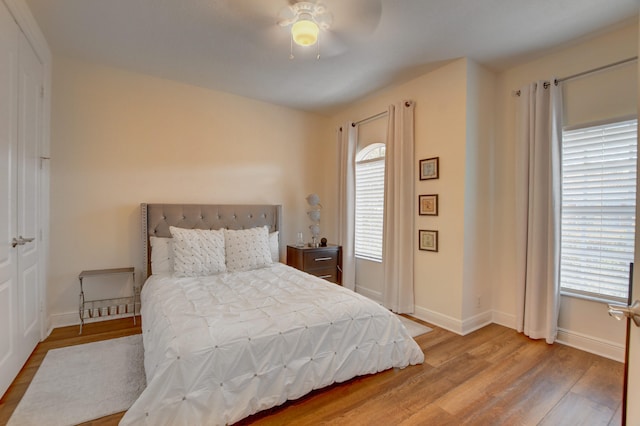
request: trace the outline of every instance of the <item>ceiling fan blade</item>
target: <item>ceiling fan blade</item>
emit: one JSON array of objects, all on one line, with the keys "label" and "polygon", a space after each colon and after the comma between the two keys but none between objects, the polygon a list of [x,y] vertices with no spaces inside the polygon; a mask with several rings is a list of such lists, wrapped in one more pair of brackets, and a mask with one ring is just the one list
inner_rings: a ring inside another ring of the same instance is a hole
[{"label": "ceiling fan blade", "polygon": [[355,41],[363,39],[367,37],[375,31],[379,25],[382,14],[382,7],[381,0],[323,0],[326,5],[326,7],[333,17],[333,22],[330,29],[338,34],[345,42],[351,40]]},{"label": "ceiling fan blade", "polygon": [[289,8],[290,4],[290,0],[274,0],[270,1],[258,0],[226,0],[226,7],[237,21],[246,25],[265,24],[275,25],[279,18],[279,13],[284,10]]},{"label": "ceiling fan blade", "polygon": [[331,30],[321,31],[319,39],[320,43],[320,56],[326,58],[331,57],[338,56],[345,53],[348,49],[349,45],[335,32]]}]

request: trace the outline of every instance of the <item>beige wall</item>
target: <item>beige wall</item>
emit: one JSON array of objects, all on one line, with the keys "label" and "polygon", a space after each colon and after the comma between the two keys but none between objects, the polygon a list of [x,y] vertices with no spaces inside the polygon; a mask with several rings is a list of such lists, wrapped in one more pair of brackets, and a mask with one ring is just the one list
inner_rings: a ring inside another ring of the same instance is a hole
[{"label": "beige wall", "polygon": [[[515,326],[515,257],[514,226],[515,208],[514,167],[515,111],[516,99],[511,92],[533,81],[564,77],[638,55],[638,26],[634,23],[620,29],[583,42],[506,71],[499,76],[496,99],[499,106],[497,137],[493,153],[494,183],[492,216],[494,225],[492,231],[493,254],[491,268],[494,284],[493,300],[494,318],[497,322],[511,326]],[[574,125],[637,114],[637,107],[634,95],[637,91],[637,66],[633,64],[617,69],[596,74],[566,83],[564,90],[566,124]],[[606,356],[618,357],[624,344],[624,327],[607,316],[606,305],[563,296],[559,325],[561,330],[559,338],[570,344],[580,346],[587,345]]]},{"label": "beige wall", "polygon": [[467,332],[491,321],[492,284],[490,267],[491,251],[491,227],[492,223],[491,210],[491,199],[493,172],[491,161],[493,153],[491,149],[495,141],[495,89],[496,75],[472,61],[468,61],[467,78],[467,131],[465,175],[464,259],[462,303],[462,318],[465,322],[462,328]]},{"label": "beige wall", "polygon": [[296,231],[308,227],[305,196],[313,191],[326,198],[322,180],[323,166],[318,160],[334,148],[334,137],[325,118],[231,95],[151,77],[85,63],[57,56],[54,60],[53,83],[51,162],[51,266],[48,284],[48,309],[55,325],[77,321],[78,274],[81,270],[128,266],[142,267],[139,216],[139,203],[144,202],[240,203],[263,203],[282,204],[285,220],[283,243],[294,241]]},{"label": "beige wall", "polygon": [[[379,92],[332,117],[333,126],[338,126],[349,121],[356,121],[386,110],[388,105],[408,99],[415,101],[415,200],[421,194],[439,194],[439,215],[435,217],[418,216],[417,205],[413,213],[415,220],[413,240],[415,259],[414,275],[416,315],[457,331],[461,329],[463,321],[462,310],[465,231],[465,202],[467,131],[467,86],[468,60],[460,59],[402,85]],[[439,231],[439,253],[419,251],[417,247],[417,234],[419,229],[434,229]],[[440,163],[440,176],[438,180],[418,181],[418,160],[438,156]],[[360,281],[358,285],[366,290],[377,290]]]}]

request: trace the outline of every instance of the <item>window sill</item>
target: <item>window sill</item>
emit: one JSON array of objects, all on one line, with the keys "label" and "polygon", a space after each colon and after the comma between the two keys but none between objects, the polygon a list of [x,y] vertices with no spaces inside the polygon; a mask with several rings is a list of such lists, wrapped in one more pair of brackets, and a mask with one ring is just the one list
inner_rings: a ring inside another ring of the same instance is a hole
[{"label": "window sill", "polygon": [[622,304],[626,305],[626,301],[620,298],[608,298],[600,296],[582,294],[565,290],[561,290],[560,294],[563,296],[585,300],[597,303],[606,304]]},{"label": "window sill", "polygon": [[355,258],[358,260],[362,260],[371,262],[376,263],[382,263],[382,261],[381,259],[377,259],[366,257],[356,255]]}]

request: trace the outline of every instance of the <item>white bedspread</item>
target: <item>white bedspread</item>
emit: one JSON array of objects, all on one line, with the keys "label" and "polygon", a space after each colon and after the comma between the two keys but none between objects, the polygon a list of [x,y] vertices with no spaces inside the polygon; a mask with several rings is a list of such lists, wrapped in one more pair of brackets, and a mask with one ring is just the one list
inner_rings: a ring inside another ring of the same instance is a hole
[{"label": "white bedspread", "polygon": [[300,397],[313,390],[360,375],[375,373],[394,367],[402,368],[423,362],[424,354],[396,317],[376,303],[349,290],[278,263],[270,267],[246,272],[195,278],[176,278],[166,275],[151,276],[142,290],[142,314],[147,388],[122,419],[121,424],[176,425],[229,424],[260,411]]}]

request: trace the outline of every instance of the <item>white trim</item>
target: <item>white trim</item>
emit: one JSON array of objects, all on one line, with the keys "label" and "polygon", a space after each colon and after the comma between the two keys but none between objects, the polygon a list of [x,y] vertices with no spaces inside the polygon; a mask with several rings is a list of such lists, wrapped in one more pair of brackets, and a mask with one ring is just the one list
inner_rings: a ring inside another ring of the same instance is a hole
[{"label": "white trim", "polygon": [[[556,342],[565,345],[613,360],[623,362],[625,349],[624,345],[614,342],[565,329],[559,328],[558,331]],[[497,324],[516,330],[516,320],[515,315],[497,311],[493,311],[493,322]]]},{"label": "white trim", "polygon": [[492,323],[492,311],[487,311],[463,320],[458,319],[418,306],[414,306],[414,313],[411,315],[419,319],[439,327],[460,335],[466,335],[484,327]]},{"label": "white trim", "polygon": [[69,313],[53,314],[49,316],[50,320],[51,328],[52,329],[74,325],[79,325],[80,321],[78,312],[71,312]]},{"label": "white trim", "polygon": [[484,327],[492,323],[492,311],[489,310],[475,315],[462,321],[462,335],[466,335]]},{"label": "white trim", "polygon": [[12,15],[34,49],[37,55],[42,63],[49,66],[45,71],[49,71],[52,57],[51,52],[47,42],[36,21],[24,0],[3,0]]},{"label": "white trim", "polygon": [[[50,333],[52,329],[56,328],[79,325],[80,323],[79,315],[77,311],[51,315],[51,328],[48,333]],[[88,324],[98,322],[124,318],[132,318],[133,316],[130,312],[125,314],[118,314],[95,318],[89,318],[85,319],[84,324]]]},{"label": "white trim", "polygon": [[581,350],[620,362],[624,362],[625,352],[625,346],[617,343],[603,339],[597,338],[580,333],[564,329],[559,328],[556,342]]},{"label": "white trim", "polygon": [[509,314],[502,312],[493,310],[492,315],[492,322],[505,327],[510,328],[516,330],[516,318],[515,314]]},{"label": "white trim", "polygon": [[[460,335],[465,335],[484,327],[489,324],[494,323],[515,330],[516,319],[515,315],[497,311],[487,311],[462,321],[449,316],[416,306],[412,316],[439,327]],[[616,361],[620,362],[624,362],[624,358],[625,346],[618,343],[572,331],[564,329],[559,329],[556,342],[571,347]]]},{"label": "white trim", "polygon": [[583,123],[576,124],[571,126],[564,126],[562,130],[565,131],[570,131],[585,128],[606,125],[614,123],[623,121],[627,121],[635,119],[638,119],[638,116],[633,114],[629,115],[625,115],[607,119],[599,120],[595,120]]},{"label": "white trim", "polygon": [[356,293],[360,294],[376,302],[381,304],[383,296],[381,292],[373,290],[360,286],[359,287],[356,283]]},{"label": "white trim", "polygon": [[413,316],[419,319],[437,326],[457,334],[462,335],[463,326],[460,320],[419,306],[415,306]]},{"label": "white trim", "polygon": [[566,289],[561,288],[561,296],[579,299],[585,300],[606,305],[611,304],[622,304],[626,305],[626,300],[622,298],[612,297],[607,298],[601,295],[593,295],[587,292],[581,293],[578,290]]}]

